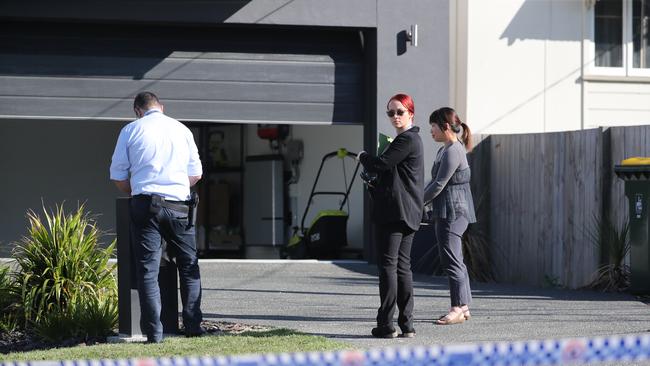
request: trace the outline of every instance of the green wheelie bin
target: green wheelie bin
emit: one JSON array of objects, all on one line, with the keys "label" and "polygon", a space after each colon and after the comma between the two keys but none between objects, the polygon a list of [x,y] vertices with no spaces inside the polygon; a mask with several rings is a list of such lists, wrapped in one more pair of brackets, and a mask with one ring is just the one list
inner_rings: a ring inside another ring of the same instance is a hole
[{"label": "green wheelie bin", "polygon": [[618,177],[625,181],[625,194],[629,201],[630,239],[631,248],[630,255],[631,279],[630,293],[649,294],[650,290],[650,209],[650,158],[631,158],[623,160],[622,165],[615,165],[614,170]]}]

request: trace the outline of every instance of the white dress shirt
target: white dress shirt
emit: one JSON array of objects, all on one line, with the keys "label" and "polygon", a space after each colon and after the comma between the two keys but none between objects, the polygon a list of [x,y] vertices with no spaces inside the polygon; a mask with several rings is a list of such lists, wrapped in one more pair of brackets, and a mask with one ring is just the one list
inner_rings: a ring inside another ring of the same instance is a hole
[{"label": "white dress shirt", "polygon": [[176,120],[164,115],[159,109],[149,109],[143,117],[128,124],[121,131],[117,141],[110,168],[110,179],[119,181],[130,179],[131,195],[146,194],[159,194],[167,199],[181,201],[189,199],[190,189],[188,176],[202,176],[202,168],[197,148],[191,131],[181,123]]}]

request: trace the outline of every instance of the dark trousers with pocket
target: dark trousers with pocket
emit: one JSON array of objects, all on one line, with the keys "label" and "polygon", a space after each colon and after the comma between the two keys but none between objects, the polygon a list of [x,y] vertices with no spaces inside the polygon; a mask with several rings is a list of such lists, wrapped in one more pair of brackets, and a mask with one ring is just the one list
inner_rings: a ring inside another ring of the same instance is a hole
[{"label": "dark trousers with pocket", "polygon": [[411,265],[410,266],[412,241],[415,232],[403,222],[386,224],[378,224],[376,227],[377,261],[379,276],[380,308],[378,309],[377,322],[378,327],[392,327],[393,318],[396,305],[399,310],[398,324],[403,332],[413,332],[413,310],[414,304]]},{"label": "dark trousers with pocket", "polygon": [[461,238],[468,226],[468,220],[462,216],[453,221],[448,221],[445,219],[436,219],[434,223],[436,239],[438,244],[440,259],[443,270],[448,277],[450,290],[451,306],[456,306],[469,305],[472,299],[468,272],[463,260],[462,245]]},{"label": "dark trousers with pocket", "polygon": [[[188,227],[188,214],[169,209],[163,207],[157,215],[150,212],[150,198],[139,196],[132,197],[130,208],[139,297],[141,310],[141,328],[150,342],[159,342],[162,338],[163,327],[160,319],[161,307],[160,290],[158,280],[159,269],[162,252],[162,243],[161,238],[165,240],[170,257],[175,257],[179,275],[181,298],[183,309],[182,313],[183,323],[187,333],[200,329],[202,314],[200,307],[202,294],[199,267],[198,263],[194,227]],[[165,286],[171,284],[159,284]]]}]

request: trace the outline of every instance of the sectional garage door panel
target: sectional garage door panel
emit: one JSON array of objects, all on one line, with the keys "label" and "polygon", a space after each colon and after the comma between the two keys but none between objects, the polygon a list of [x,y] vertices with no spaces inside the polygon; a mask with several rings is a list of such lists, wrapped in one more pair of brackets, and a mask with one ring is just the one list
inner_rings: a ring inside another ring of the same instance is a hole
[{"label": "sectional garage door panel", "polygon": [[[184,121],[238,123],[326,124],[320,118],[325,115],[332,115],[332,105],[308,103],[215,102],[208,103],[200,101],[178,100],[163,100],[165,111],[168,115]],[[47,116],[54,117],[60,116],[60,119],[94,119],[127,121],[135,118],[127,113],[132,112],[132,99],[106,101],[94,98],[81,99],[77,98],[46,98],[38,101],[15,97],[2,97],[0,105],[5,116],[19,116],[24,118],[37,119]],[[219,120],[201,118],[201,114],[195,111],[200,108],[219,114]],[[77,112],[74,116],[68,114],[71,104]],[[20,114],[29,109],[31,115]],[[275,119],[270,121],[269,117],[274,115]],[[192,118],[178,116],[194,116]],[[295,116],[300,116],[299,121]],[[245,119],[240,117],[246,115]]]},{"label": "sectional garage door panel", "polygon": [[221,101],[286,102],[291,97],[290,101],[297,103],[326,103],[331,104],[335,97],[339,98],[343,101],[357,99],[354,88],[340,88],[335,96],[335,88],[330,84],[271,82],[255,82],[251,83],[241,82],[160,80],[124,80],[95,78],[27,77],[3,77],[0,86],[0,95],[27,97],[32,98],[51,97],[55,98],[79,96],[80,99],[87,98],[120,98],[126,95],[135,95],[138,91],[150,88],[167,101],[180,90],[184,90],[183,97],[195,101]]},{"label": "sectional garage door panel", "polygon": [[[12,27],[0,26],[0,94],[0,116],[5,118],[132,119],[131,99],[138,91],[151,90],[160,95],[168,114],[182,120],[199,121],[256,123],[287,123],[362,124],[363,83],[362,50],[356,32],[345,31],[209,28],[186,28],[129,26],[48,24],[49,31],[38,31],[25,23],[14,23]],[[152,34],[159,35],[149,42],[144,37]]]}]

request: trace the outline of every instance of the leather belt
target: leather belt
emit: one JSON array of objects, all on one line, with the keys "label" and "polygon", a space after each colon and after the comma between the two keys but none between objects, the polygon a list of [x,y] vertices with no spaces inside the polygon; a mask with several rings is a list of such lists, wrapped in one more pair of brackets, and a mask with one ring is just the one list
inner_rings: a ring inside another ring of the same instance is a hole
[{"label": "leather belt", "polygon": [[189,213],[189,207],[185,204],[175,203],[168,201],[163,201],[161,205],[163,207],[176,211],[181,212],[186,214]]},{"label": "leather belt", "polygon": [[[172,210],[187,214],[189,213],[189,201],[176,201],[164,200],[164,197],[162,203],[161,201],[161,206]],[[151,196],[146,194],[140,194],[132,197],[138,199],[143,199],[151,201]]]}]

